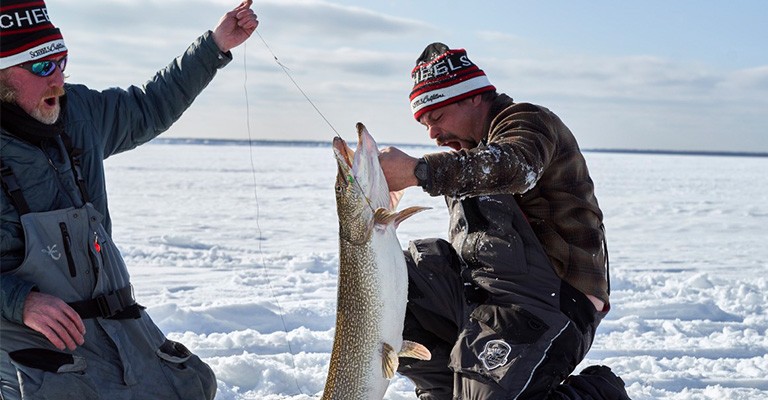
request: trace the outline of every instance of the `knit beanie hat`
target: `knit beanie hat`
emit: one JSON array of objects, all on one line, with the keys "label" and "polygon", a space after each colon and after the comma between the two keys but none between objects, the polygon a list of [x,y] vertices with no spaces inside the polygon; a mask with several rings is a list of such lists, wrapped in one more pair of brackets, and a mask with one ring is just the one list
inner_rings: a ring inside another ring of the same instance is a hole
[{"label": "knit beanie hat", "polygon": [[49,18],[45,2],[41,0],[2,0],[0,7],[0,70],[31,61],[49,58],[56,55],[65,55],[67,51],[63,38],[58,28],[54,27]]},{"label": "knit beanie hat", "polygon": [[470,61],[464,49],[450,49],[445,44],[437,42],[427,46],[417,60],[415,68],[411,71],[411,76],[414,82],[414,87],[410,94],[410,103],[413,114],[417,122],[424,113],[462,100],[487,91],[495,91],[496,89],[489,81],[483,70]]}]

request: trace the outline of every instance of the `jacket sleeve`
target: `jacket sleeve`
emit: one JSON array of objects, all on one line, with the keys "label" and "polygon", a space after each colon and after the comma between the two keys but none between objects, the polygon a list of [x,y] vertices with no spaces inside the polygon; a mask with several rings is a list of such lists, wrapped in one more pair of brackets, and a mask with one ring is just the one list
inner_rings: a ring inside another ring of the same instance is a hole
[{"label": "jacket sleeve", "polygon": [[0,278],[0,299],[2,299],[2,317],[9,321],[21,324],[23,320],[23,311],[24,303],[29,292],[35,288],[34,284],[17,278],[13,276],[3,274]]},{"label": "jacket sleeve", "polygon": [[183,113],[214,77],[218,69],[222,68],[231,61],[231,53],[221,53],[213,39],[212,34],[209,30],[189,46],[185,53],[179,56],[142,86],[132,86],[126,89],[112,88],[100,92],[93,90],[78,90],[68,91],[68,97],[80,97],[69,100],[70,104],[79,103],[77,107],[83,107],[85,111],[73,110],[73,118],[89,118],[96,134],[95,143],[101,143],[104,158],[136,147],[152,139],[168,129]]},{"label": "jacket sleeve", "polygon": [[549,164],[557,144],[557,133],[555,128],[560,121],[546,109],[528,103],[519,103],[504,109],[494,120],[487,138],[487,144],[470,149],[429,154],[425,156],[433,177],[431,186],[425,189],[430,195],[473,196],[505,193],[510,194],[522,194],[534,187]]},{"label": "jacket sleeve", "polygon": [[35,286],[30,282],[26,282],[8,274],[7,273],[18,267],[23,259],[24,248],[23,235],[19,221],[19,217],[8,196],[3,190],[0,194],[1,205],[0,244],[0,300],[2,304],[2,317],[12,322],[21,323],[24,301],[28,293]]}]

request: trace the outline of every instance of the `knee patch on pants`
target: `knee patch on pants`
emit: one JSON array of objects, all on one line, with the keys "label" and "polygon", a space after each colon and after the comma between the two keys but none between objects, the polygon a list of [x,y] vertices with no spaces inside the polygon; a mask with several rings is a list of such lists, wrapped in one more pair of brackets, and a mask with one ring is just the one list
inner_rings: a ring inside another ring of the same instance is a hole
[{"label": "knee patch on pants", "polygon": [[210,367],[206,364],[196,355],[191,353],[185,346],[180,343],[166,339],[166,340],[155,353],[162,361],[164,367],[163,371],[169,383],[174,389],[180,399],[190,399],[194,398],[211,400],[215,397],[217,384],[214,374]]},{"label": "knee patch on pants", "polygon": [[502,306],[482,304],[473,311],[453,350],[450,365],[455,372],[489,379],[504,387],[512,387],[517,385],[513,381],[521,378],[521,373],[507,374],[512,368],[518,371],[533,369],[535,365],[531,355],[535,344],[549,328],[542,320],[527,311],[515,306]]},{"label": "knee patch on pants", "polygon": [[[466,377],[464,385],[472,385],[472,381],[485,388],[479,390],[514,397],[521,393],[541,392],[545,393],[564,378],[572,367],[556,357],[551,357],[551,351],[560,346],[554,342],[562,340],[568,335],[561,337],[568,327],[574,328],[569,321],[545,321],[527,310],[515,305],[505,305],[481,304],[473,311],[452,352],[450,366],[453,371]],[[477,392],[476,388],[463,387],[463,393]]]},{"label": "knee patch on pants", "polygon": [[84,358],[61,352],[47,349],[31,348],[15,351],[8,354],[15,369],[16,367],[21,398],[27,399],[76,398],[98,398],[96,384],[86,372],[86,363]]}]

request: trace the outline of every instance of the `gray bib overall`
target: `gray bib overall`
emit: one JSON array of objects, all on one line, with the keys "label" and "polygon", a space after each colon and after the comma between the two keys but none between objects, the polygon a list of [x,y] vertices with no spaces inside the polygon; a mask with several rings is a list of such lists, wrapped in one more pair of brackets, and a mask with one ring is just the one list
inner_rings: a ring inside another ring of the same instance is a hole
[{"label": "gray bib overall", "polygon": [[0,328],[2,343],[0,369],[3,399],[137,399],[212,399],[216,391],[216,379],[210,368],[181,344],[168,340],[133,298],[129,275],[121,255],[102,224],[103,217],[89,202],[81,206],[45,212],[28,212],[20,217],[25,236],[25,258],[20,267],[6,274],[35,283],[40,292],[56,296],[68,303],[80,314],[86,327],[85,342],[74,351],[59,351],[41,334],[25,326],[3,319]]}]

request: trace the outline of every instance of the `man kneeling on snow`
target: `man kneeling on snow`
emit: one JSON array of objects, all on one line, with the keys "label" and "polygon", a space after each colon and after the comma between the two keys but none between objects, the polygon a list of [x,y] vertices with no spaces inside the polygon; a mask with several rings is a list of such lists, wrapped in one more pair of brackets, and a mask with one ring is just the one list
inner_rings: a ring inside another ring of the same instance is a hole
[{"label": "man kneeling on snow", "polygon": [[395,148],[384,149],[379,159],[392,192],[417,185],[432,196],[444,195],[450,212],[449,242],[438,238],[412,241],[405,255],[409,265],[409,296],[403,338],[426,345],[433,354],[430,361],[403,359],[399,371],[414,382],[420,399],[626,399],[623,382],[606,367],[590,367],[577,376],[566,378],[586,356],[598,325],[609,310],[608,268],[602,214],[595,197],[593,183],[574,136],[555,114],[543,107],[527,103],[515,103],[508,95],[498,94],[482,70],[472,62],[464,49],[450,49],[440,42],[426,46],[412,71],[414,86],[410,96],[413,115],[439,145],[451,147],[454,151],[433,153],[417,159]]}]

